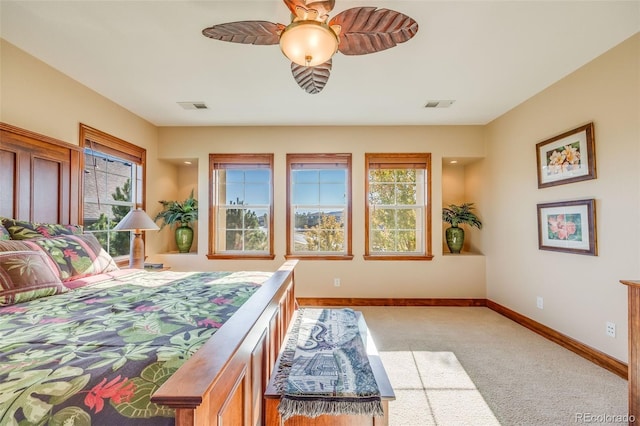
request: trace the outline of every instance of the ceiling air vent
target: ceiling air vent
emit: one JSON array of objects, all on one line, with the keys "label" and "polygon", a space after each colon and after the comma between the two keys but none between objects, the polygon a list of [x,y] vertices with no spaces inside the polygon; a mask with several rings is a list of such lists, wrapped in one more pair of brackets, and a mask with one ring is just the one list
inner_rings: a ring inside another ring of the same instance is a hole
[{"label": "ceiling air vent", "polygon": [[187,110],[191,110],[208,109],[207,105],[203,102],[177,102],[181,107]]},{"label": "ceiling air vent", "polygon": [[455,101],[453,100],[430,100],[425,104],[425,108],[447,108],[451,106]]}]

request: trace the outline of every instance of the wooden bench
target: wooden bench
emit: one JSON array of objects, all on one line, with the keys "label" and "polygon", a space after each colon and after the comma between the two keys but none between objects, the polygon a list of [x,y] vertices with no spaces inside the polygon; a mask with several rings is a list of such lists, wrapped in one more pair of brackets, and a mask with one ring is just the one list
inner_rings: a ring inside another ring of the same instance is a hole
[{"label": "wooden bench", "polygon": [[[315,418],[309,418],[301,416],[294,416],[283,422],[278,411],[278,407],[281,395],[277,391],[275,385],[275,379],[280,363],[282,351],[279,355],[272,375],[265,391],[265,417],[267,426],[364,426],[368,425],[383,426],[389,425],[389,402],[395,400],[395,395],[375,345],[361,313],[357,312],[359,319],[360,330],[365,342],[368,358],[380,392],[384,413],[384,417],[349,415],[336,416],[332,415],[322,415]],[[295,318],[291,322],[292,326],[295,322]],[[290,333],[287,333],[286,341]]]}]

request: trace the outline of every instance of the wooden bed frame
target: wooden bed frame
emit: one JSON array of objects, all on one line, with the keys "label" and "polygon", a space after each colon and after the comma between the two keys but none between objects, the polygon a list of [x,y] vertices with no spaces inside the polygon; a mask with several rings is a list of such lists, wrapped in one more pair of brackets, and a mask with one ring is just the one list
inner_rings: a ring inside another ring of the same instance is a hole
[{"label": "wooden bed frame", "polygon": [[[262,286],[212,337],[208,342],[164,383],[152,397],[153,402],[176,409],[176,426],[207,425],[260,425],[265,423],[264,393],[283,340],[296,307],[294,295],[294,270],[297,260],[286,261]],[[81,148],[55,139],[0,122],[0,216],[30,221],[52,223],[81,223],[82,211],[81,197],[83,157]]]}]

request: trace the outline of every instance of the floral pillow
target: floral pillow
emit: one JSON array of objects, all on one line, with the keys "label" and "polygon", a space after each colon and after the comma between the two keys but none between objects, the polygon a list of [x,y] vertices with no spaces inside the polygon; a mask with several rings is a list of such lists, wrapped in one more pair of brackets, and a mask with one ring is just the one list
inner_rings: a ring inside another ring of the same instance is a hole
[{"label": "floral pillow", "polygon": [[2,218],[2,224],[10,234],[10,238],[16,240],[22,240],[65,235],[76,235],[84,233],[81,225],[67,225],[55,224],[39,223],[24,221],[14,219]]},{"label": "floral pillow", "polygon": [[112,257],[102,248],[98,240],[91,234],[83,234],[81,235],[66,235],[50,238],[44,238],[31,240],[23,242],[35,249],[40,249],[46,253],[53,261],[59,271],[59,275],[62,281],[68,281],[84,277],[113,271],[119,269]]},{"label": "floral pillow", "polygon": [[69,291],[62,283],[56,273],[49,265],[45,254],[38,251],[9,251],[0,253],[0,306],[10,305]]},{"label": "floral pillow", "polygon": [[10,234],[8,230],[2,225],[0,223],[0,241],[7,240],[11,239],[10,238]]}]

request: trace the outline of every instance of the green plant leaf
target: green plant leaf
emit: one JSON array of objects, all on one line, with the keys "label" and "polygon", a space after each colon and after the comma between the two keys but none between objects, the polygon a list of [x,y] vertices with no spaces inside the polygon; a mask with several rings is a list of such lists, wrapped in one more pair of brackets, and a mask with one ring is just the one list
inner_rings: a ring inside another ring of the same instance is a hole
[{"label": "green plant leaf", "polygon": [[198,202],[194,197],[194,190],[192,189],[189,197],[182,202],[162,200],[158,202],[163,205],[163,210],[158,213],[154,219],[155,221],[162,220],[161,229],[167,225],[172,226],[178,224],[191,227],[198,218]]},{"label": "green plant leaf", "polygon": [[482,223],[478,217],[472,211],[474,208],[473,203],[465,203],[461,205],[450,204],[448,207],[443,208],[442,213],[442,219],[445,223],[449,223],[453,227],[457,227],[461,224],[465,224],[473,227],[482,228]]}]

